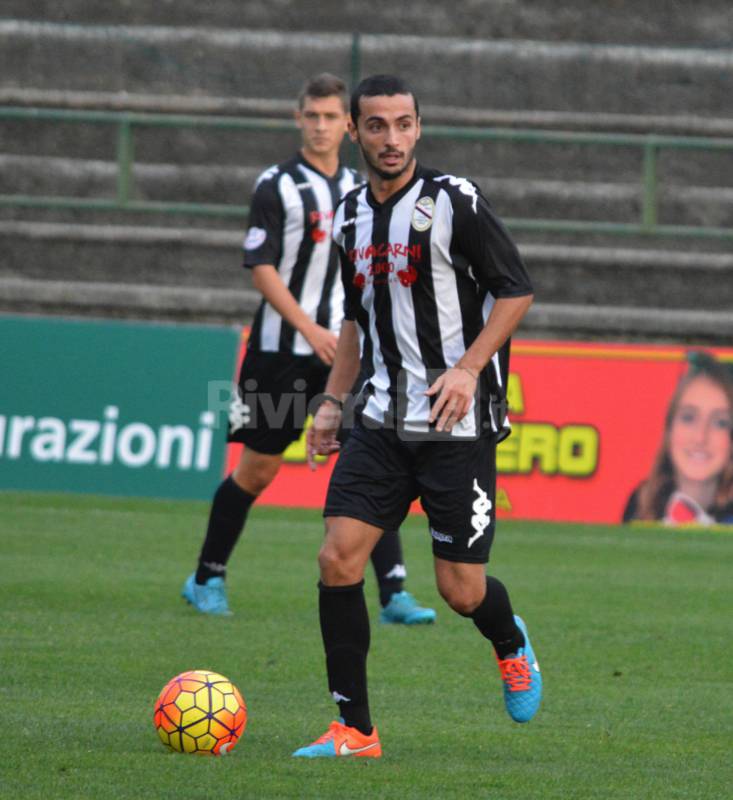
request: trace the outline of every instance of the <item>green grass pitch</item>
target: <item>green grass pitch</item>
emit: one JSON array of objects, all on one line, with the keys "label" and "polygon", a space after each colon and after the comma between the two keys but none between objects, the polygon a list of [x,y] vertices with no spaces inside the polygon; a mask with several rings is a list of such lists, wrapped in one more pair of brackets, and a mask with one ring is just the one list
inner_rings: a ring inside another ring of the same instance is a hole
[{"label": "green grass pitch", "polygon": [[[410,590],[440,611],[436,626],[414,629],[383,627],[376,622],[377,602],[373,575],[367,574],[367,597],[371,613],[370,696],[385,755],[381,760],[293,760],[289,753],[323,733],[336,710],[327,693],[318,621],[315,559],[323,524],[317,512],[256,508],[230,565],[230,600],[236,615],[228,619],[207,618],[193,612],[179,597],[181,583],[194,564],[207,514],[206,504],[0,493],[0,681],[1,721],[0,798],[186,798],[340,798],[452,798],[625,800],[730,797],[733,702],[731,583],[733,536],[725,533],[501,522],[492,554],[492,571],[508,583],[516,609],[526,617],[545,680],[545,700],[537,718],[527,725],[514,725],[504,713],[497,669],[488,645],[469,622],[448,611],[436,594],[424,519],[411,517],[403,530]],[[250,712],[246,732],[231,756],[216,759],[170,754],[160,745],[151,723],[154,699],[169,677],[191,668],[211,668],[231,678],[243,692]]]}]

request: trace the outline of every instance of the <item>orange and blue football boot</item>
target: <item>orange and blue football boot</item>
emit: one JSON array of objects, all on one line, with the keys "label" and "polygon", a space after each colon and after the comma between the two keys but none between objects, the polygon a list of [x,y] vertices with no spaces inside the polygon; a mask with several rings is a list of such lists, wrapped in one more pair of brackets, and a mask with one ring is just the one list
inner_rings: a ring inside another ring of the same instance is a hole
[{"label": "orange and blue football boot", "polygon": [[383,756],[376,726],[370,735],[365,735],[355,728],[346,726],[341,720],[334,720],[326,732],[310,745],[298,749],[292,755],[296,757],[312,758],[325,757],[339,757],[346,756],[376,758]]},{"label": "orange and blue football boot", "polygon": [[525,645],[516,654],[512,654],[504,659],[497,659],[501,676],[504,686],[504,697],[506,710],[512,719],[517,722],[522,723],[530,721],[537,711],[541,702],[542,692],[542,681],[539,665],[536,658],[527,632],[526,625],[520,617],[515,615],[516,623],[524,635]]}]

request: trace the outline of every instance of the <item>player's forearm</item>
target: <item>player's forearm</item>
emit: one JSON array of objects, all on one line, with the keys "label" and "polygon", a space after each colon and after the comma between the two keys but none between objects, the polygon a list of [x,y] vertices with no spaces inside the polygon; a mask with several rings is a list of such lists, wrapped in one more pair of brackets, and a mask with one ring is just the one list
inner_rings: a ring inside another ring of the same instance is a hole
[{"label": "player's forearm", "polygon": [[330,394],[340,399],[344,398],[352,388],[358,376],[360,368],[360,351],[358,330],[354,321],[350,320],[343,320],[334,360],[325,391]]},{"label": "player's forearm", "polygon": [[455,366],[466,368],[478,375],[486,366],[489,361],[515,330],[531,305],[533,300],[533,295],[526,295],[521,297],[501,298],[496,300],[485,325],[481,332]]},{"label": "player's forearm", "polygon": [[286,321],[298,331],[303,334],[315,323],[300,306],[297,301],[283,281],[274,265],[265,264],[256,266],[253,270],[253,284],[266,300]]}]

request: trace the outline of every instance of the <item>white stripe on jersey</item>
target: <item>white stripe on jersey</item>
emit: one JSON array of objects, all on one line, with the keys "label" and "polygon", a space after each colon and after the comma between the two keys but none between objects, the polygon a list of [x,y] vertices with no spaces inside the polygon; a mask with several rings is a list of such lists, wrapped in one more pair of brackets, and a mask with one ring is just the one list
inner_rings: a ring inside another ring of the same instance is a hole
[{"label": "white stripe on jersey", "polygon": [[[369,334],[371,341],[376,344],[372,349],[372,375],[369,380],[375,391],[365,405],[364,412],[367,416],[381,423],[385,422],[385,413],[389,401],[388,392],[390,385],[390,378],[378,343],[379,339],[375,322],[375,316],[372,310],[374,301],[374,292],[372,284],[367,284],[362,294],[362,305],[369,313]],[[366,200],[367,191],[365,186],[359,194],[356,214],[358,218],[363,213],[363,220],[360,230],[364,237],[364,241],[371,242],[373,217],[369,206]],[[386,405],[378,399],[387,394]]]},{"label": "white stripe on jersey", "polygon": [[[399,281],[391,280],[388,285],[392,309],[393,326],[400,355],[406,384],[407,407],[405,411],[405,430],[423,433],[428,433],[427,419],[429,412],[429,399],[423,394],[428,386],[426,371],[418,341],[414,334],[416,327],[415,311],[411,291],[406,291]],[[390,221],[389,242],[408,242],[411,228],[411,216],[404,214],[393,214]],[[424,181],[419,180],[401,201],[412,209],[419,197]],[[390,256],[393,266],[392,273],[396,274],[408,266],[409,261],[407,252]]]},{"label": "white stripe on jersey", "polygon": [[[311,319],[315,319],[327,270],[330,252],[332,245],[330,223],[329,219],[328,235],[320,242],[315,242],[310,264],[307,271],[300,296],[300,306],[308,315]],[[306,182],[310,187],[315,197],[318,210],[321,214],[333,212],[333,204],[330,190],[328,184],[315,172],[300,164],[297,168],[304,176]],[[301,332],[296,332],[294,341],[293,352],[299,355],[308,355],[314,352]]]},{"label": "white stripe on jersey", "polygon": [[[432,273],[440,333],[441,347],[446,365],[450,367],[456,364],[465,352],[465,346],[461,314],[456,312],[460,307],[456,276],[451,260],[450,249],[452,234],[453,209],[447,192],[441,191],[436,198],[432,237],[430,238]],[[475,403],[474,399],[465,417],[454,427],[454,435],[474,436],[476,432]]]},{"label": "white stripe on jersey", "polygon": [[[278,266],[278,273],[287,287],[297,258],[303,227],[303,202],[291,176],[284,172],[278,183],[278,189],[285,212],[282,253]],[[265,302],[263,310],[260,344],[262,350],[275,352],[279,350],[282,324],[282,317],[269,303]]]}]

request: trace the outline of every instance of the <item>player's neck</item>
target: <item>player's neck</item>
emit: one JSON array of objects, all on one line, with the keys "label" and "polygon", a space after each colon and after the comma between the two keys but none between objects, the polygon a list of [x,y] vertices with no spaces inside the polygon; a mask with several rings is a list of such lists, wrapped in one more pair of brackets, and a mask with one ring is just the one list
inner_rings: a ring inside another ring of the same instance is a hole
[{"label": "player's neck", "polygon": [[406,170],[394,179],[386,179],[381,176],[368,167],[369,179],[369,184],[372,194],[377,202],[382,204],[408,184],[413,179],[417,163],[414,158]]},{"label": "player's neck", "polygon": [[338,151],[326,154],[322,154],[316,153],[305,147],[301,147],[301,154],[306,161],[322,173],[332,178],[337,173],[340,164]]}]

